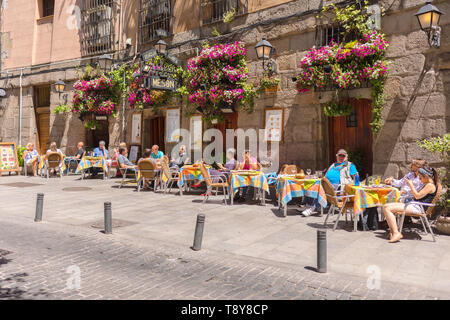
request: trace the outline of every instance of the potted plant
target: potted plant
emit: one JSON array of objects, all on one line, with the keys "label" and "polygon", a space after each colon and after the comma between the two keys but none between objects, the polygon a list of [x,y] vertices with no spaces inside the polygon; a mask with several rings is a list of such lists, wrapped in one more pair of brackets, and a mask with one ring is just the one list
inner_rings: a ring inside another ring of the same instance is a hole
[{"label": "potted plant", "polygon": [[84,125],[86,129],[94,130],[99,129],[103,128],[102,127],[97,121],[93,120],[88,120]]},{"label": "potted plant", "polygon": [[448,216],[450,205],[450,190],[449,186],[450,162],[450,134],[448,133],[443,136],[418,141],[418,145],[422,148],[439,156],[444,161],[445,167],[438,170],[438,172],[442,186],[442,193],[440,199],[437,201],[434,216],[437,216],[436,223],[436,228],[440,233],[450,235],[450,216]]},{"label": "potted plant", "polygon": [[260,92],[264,91],[266,94],[275,93],[278,91],[278,87],[280,80],[279,78],[276,78],[272,76],[265,76],[265,77],[261,79],[260,84],[259,92]]}]

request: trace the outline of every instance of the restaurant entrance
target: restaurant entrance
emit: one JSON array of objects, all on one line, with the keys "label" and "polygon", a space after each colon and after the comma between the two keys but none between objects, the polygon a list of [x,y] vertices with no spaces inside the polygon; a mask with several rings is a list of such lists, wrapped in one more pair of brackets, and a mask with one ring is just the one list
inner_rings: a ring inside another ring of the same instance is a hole
[{"label": "restaurant entrance", "polygon": [[[221,131],[223,138],[223,151],[225,154],[227,148],[226,141],[226,131],[227,129],[231,129],[236,130],[237,128],[238,119],[238,115],[237,111],[232,113],[226,113],[224,114],[224,118],[225,118],[223,122],[219,122],[215,127],[219,130]],[[237,138],[235,137],[233,142],[234,148],[236,148]]]},{"label": "restaurant entrance", "polygon": [[349,116],[331,117],[328,118],[329,128],[329,160],[330,164],[336,161],[336,153],[338,149],[342,148],[346,149],[349,154],[349,160],[354,163],[360,175],[361,179],[365,178],[366,174],[372,175],[372,164],[373,160],[372,147],[372,132],[370,124],[372,116],[371,100],[365,99],[349,99],[349,103],[354,107],[353,111]]},{"label": "restaurant entrance", "polygon": [[150,148],[155,144],[159,146],[159,150],[165,153],[165,116],[161,116],[148,119],[144,119],[144,135],[143,148]]}]

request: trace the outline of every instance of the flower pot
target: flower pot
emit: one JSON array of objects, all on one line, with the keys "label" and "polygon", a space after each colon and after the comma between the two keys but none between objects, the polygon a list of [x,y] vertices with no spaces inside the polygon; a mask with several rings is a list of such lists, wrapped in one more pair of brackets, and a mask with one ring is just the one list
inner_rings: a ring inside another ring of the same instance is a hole
[{"label": "flower pot", "polygon": [[439,232],[441,234],[450,235],[450,217],[444,217],[442,216],[438,218],[436,222],[436,228]]},{"label": "flower pot", "polygon": [[266,94],[275,94],[278,90],[278,85],[274,85],[276,86],[265,87],[264,89]]}]

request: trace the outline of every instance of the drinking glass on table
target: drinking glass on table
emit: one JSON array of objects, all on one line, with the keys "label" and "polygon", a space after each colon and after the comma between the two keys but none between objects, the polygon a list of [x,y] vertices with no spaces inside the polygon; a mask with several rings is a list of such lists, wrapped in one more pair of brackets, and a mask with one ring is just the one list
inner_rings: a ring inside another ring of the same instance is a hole
[{"label": "drinking glass on table", "polygon": [[311,169],[307,169],[306,172],[309,177],[311,174]]}]

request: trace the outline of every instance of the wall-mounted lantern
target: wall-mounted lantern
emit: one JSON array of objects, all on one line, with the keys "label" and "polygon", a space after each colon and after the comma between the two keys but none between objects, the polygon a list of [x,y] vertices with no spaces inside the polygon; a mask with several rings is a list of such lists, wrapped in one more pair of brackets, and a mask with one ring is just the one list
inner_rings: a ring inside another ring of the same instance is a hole
[{"label": "wall-mounted lantern", "polygon": [[262,40],[257,43],[255,47],[257,58],[262,61],[262,65],[264,70],[268,72],[269,74],[273,73],[274,69],[274,63],[270,59],[275,50],[273,46],[265,39],[267,38],[262,38]]},{"label": "wall-mounted lantern", "polygon": [[443,14],[436,6],[432,5],[430,1],[427,1],[425,5],[421,7],[415,15],[417,17],[421,30],[427,33],[428,38],[428,42],[431,47],[440,47],[440,35],[441,29],[439,25],[440,16]]}]

